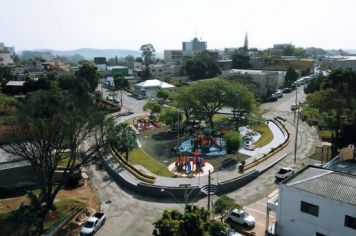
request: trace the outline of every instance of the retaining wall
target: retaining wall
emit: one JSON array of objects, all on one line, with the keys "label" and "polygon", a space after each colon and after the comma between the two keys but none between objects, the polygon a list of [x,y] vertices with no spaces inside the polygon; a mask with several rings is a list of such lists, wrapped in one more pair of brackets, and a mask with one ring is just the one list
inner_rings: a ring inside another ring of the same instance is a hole
[{"label": "retaining wall", "polygon": [[255,179],[259,176],[259,172],[255,170],[252,171],[236,178],[218,183],[217,188],[217,193],[220,194],[231,192],[245,185]]}]

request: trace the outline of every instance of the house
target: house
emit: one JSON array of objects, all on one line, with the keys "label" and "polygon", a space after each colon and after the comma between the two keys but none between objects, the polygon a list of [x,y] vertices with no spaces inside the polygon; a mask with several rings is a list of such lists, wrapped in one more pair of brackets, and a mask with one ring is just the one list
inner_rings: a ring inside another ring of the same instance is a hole
[{"label": "house", "polygon": [[331,63],[330,67],[332,70],[341,68],[342,69],[350,68],[354,71],[356,71],[356,57],[354,56],[350,57],[344,57],[340,59],[338,59],[331,61]]},{"label": "house", "polygon": [[305,235],[328,236],[345,236],[356,235],[356,169],[351,173],[346,173],[330,169],[312,166],[307,166],[291,177],[287,179],[280,184],[278,195],[269,200],[267,204],[266,231],[269,224],[268,220],[270,211],[276,211],[276,221],[274,227],[274,235],[283,235],[294,236]]},{"label": "house", "polygon": [[23,88],[25,81],[8,81],[5,86],[4,91],[5,89],[6,93],[11,94],[19,94],[23,93]]},{"label": "house", "polygon": [[153,98],[157,96],[157,92],[161,89],[166,89],[172,92],[175,92],[175,86],[159,80],[155,79],[151,80],[147,80],[142,82],[135,85],[134,88],[133,94],[140,96],[143,96],[149,98]]},{"label": "house", "polygon": [[165,80],[166,76],[168,73],[168,71],[166,71],[166,65],[162,64],[152,64],[148,66],[150,67],[149,68],[151,76],[153,79],[164,80]]},{"label": "house", "polygon": [[226,78],[237,76],[251,78],[251,80],[259,85],[259,94],[262,96],[267,96],[278,88],[282,86],[284,82],[285,72],[283,71],[276,71],[254,70],[231,69],[229,69],[231,70],[226,70],[222,72],[222,76]]}]

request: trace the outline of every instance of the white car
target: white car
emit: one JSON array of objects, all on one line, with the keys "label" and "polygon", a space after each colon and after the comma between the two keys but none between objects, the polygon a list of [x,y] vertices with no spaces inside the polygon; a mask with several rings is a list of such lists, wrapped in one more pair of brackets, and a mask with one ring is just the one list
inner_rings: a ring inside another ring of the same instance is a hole
[{"label": "white car", "polygon": [[294,169],[289,167],[285,167],[281,168],[275,175],[275,177],[278,181],[279,180],[285,179],[293,175],[294,173]]},{"label": "white car", "polygon": [[250,151],[254,151],[256,147],[254,146],[256,145],[250,144],[245,144],[244,147],[245,149]]},{"label": "white car", "polygon": [[247,213],[246,211],[238,209],[232,209],[228,214],[228,215],[227,219],[231,220],[231,221],[236,223],[241,224],[246,227],[251,227],[255,226],[255,218]]},{"label": "white car", "polygon": [[82,228],[80,232],[80,236],[85,236],[92,235],[96,232],[97,232],[100,227],[104,224],[106,219],[106,215],[103,213],[95,213],[93,216],[89,217],[87,221]]},{"label": "white car", "polygon": [[294,111],[298,109],[299,107],[299,105],[294,103],[291,105],[291,110]]}]

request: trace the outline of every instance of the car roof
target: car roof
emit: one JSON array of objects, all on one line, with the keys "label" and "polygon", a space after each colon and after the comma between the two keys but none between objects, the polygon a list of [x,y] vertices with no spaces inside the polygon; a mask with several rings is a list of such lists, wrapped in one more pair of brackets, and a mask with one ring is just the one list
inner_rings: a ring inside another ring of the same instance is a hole
[{"label": "car roof", "polygon": [[237,213],[241,213],[246,212],[244,210],[235,208],[235,209],[232,210],[232,212]]},{"label": "car roof", "polygon": [[283,167],[280,169],[289,170],[293,170],[293,168],[289,167]]}]

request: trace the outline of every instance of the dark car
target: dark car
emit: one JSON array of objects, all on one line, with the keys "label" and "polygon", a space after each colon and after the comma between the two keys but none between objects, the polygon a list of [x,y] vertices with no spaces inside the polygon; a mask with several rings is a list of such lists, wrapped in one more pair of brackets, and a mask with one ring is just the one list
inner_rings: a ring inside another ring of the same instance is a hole
[{"label": "dark car", "polygon": [[283,93],[288,93],[292,92],[292,88],[285,88],[283,89],[282,90]]},{"label": "dark car", "polygon": [[275,96],[271,96],[267,98],[266,101],[267,102],[273,102],[278,100],[279,99]]}]

